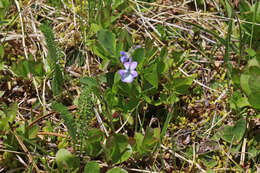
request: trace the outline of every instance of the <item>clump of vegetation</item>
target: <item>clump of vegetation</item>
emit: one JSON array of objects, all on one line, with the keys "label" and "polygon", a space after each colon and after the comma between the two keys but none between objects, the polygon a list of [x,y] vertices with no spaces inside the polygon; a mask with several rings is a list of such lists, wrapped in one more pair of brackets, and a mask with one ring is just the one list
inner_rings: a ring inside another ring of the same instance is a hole
[{"label": "clump of vegetation", "polygon": [[216,1],[198,0],[193,1],[115,0],[99,1],[60,0],[39,2],[29,1],[16,1],[0,0],[0,87],[0,170],[6,172],[79,172],[94,173],[105,172],[109,173],[124,172],[257,172],[260,168],[260,136],[259,131],[260,111],[260,2],[240,0],[234,2],[227,0]]}]

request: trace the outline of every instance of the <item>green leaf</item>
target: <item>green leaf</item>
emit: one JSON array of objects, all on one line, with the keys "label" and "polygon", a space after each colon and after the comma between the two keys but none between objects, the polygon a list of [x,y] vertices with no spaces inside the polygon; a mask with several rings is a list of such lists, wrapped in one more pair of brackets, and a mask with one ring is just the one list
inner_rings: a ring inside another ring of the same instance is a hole
[{"label": "green leaf", "polygon": [[88,162],[84,169],[84,173],[100,173],[100,168],[98,163],[94,161],[89,161],[91,162]]},{"label": "green leaf", "polygon": [[52,104],[52,108],[59,113],[60,113],[61,117],[64,121],[64,122],[68,129],[68,131],[74,142],[76,142],[76,124],[74,118],[69,112],[67,108],[63,104],[54,102]]},{"label": "green leaf", "polygon": [[7,117],[9,122],[12,123],[13,123],[16,117],[18,108],[18,103],[16,102],[12,104],[8,107],[6,114]]},{"label": "green leaf", "polygon": [[193,82],[193,78],[189,77],[185,77],[187,78],[175,78],[173,82],[174,84],[173,86],[176,93],[181,94],[185,94],[187,93],[189,88]]},{"label": "green leaf", "polygon": [[231,5],[229,1],[227,0],[225,0],[225,8],[227,12],[229,18],[233,17],[232,16],[232,11],[233,7],[231,7]]},{"label": "green leaf", "polygon": [[252,92],[259,91],[260,91],[260,75],[250,75],[249,79],[248,80],[249,87]]},{"label": "green leaf", "polygon": [[0,91],[0,98],[4,95],[5,91]]},{"label": "green leaf", "polygon": [[256,91],[255,91],[250,94],[248,99],[250,104],[256,109],[260,109],[260,90]]},{"label": "green leaf", "polygon": [[46,24],[42,24],[40,27],[40,29],[44,36],[46,44],[47,44],[48,50],[48,60],[51,66],[54,66],[56,63],[58,59],[58,49],[56,45],[54,36],[52,28],[48,25]]},{"label": "green leaf", "polygon": [[214,168],[218,163],[218,161],[214,159],[213,158],[212,154],[207,154],[209,155],[204,155],[200,157],[200,159],[207,168]]},{"label": "green leaf", "polygon": [[124,135],[120,134],[114,134],[114,135],[109,137],[106,144],[107,156],[112,162],[113,163],[121,163],[127,160],[131,155],[132,151],[131,147],[128,143],[128,137]]},{"label": "green leaf", "polygon": [[92,88],[93,87],[98,87],[98,83],[97,80],[91,77],[86,76],[80,79],[80,81],[81,83],[88,86]]},{"label": "green leaf", "polygon": [[121,168],[113,168],[108,171],[106,172],[109,173],[127,173],[127,171]]},{"label": "green leaf", "polygon": [[161,49],[160,54],[159,56],[161,61],[165,60],[166,56],[167,58],[168,52],[167,47],[165,46]]},{"label": "green leaf", "polygon": [[72,170],[78,168],[80,165],[79,159],[69,152],[68,150],[64,149],[60,149],[56,154],[56,162],[58,166],[61,169],[65,169],[66,171],[66,168]]},{"label": "green leaf", "polygon": [[34,62],[36,61],[29,61],[28,63],[29,67],[29,71],[34,75],[36,76],[43,77],[45,74],[45,69],[44,71],[43,63],[40,61]]},{"label": "green leaf", "polygon": [[241,0],[239,3],[239,11],[242,13],[250,11],[251,6],[249,2],[246,0]]},{"label": "green leaf", "polygon": [[37,134],[39,130],[39,126],[37,125],[32,126],[31,129],[30,127],[28,131],[29,137],[29,139],[33,139],[36,138]]},{"label": "green leaf", "polygon": [[144,54],[145,52],[143,48],[137,48],[132,54],[133,61],[137,61],[138,62],[138,66],[142,66],[143,63],[145,59]]},{"label": "green leaf", "polygon": [[112,5],[113,3],[112,9],[114,10],[123,3],[124,3],[124,0],[113,0],[113,1]]},{"label": "green leaf", "polygon": [[29,72],[29,68],[28,61],[26,60],[21,60],[23,61],[19,61],[16,65],[15,63],[12,67],[12,69],[16,75],[26,78],[27,78],[27,76]]},{"label": "green leaf", "polygon": [[142,147],[142,145],[144,137],[141,133],[136,132],[134,137],[136,141],[136,148],[139,154],[140,153],[141,154],[143,152]]},{"label": "green leaf", "polygon": [[233,138],[233,144],[235,145],[239,144],[239,143],[242,139],[245,133],[246,129],[246,120],[243,118],[241,118],[241,119],[237,121],[237,122],[234,127],[230,126],[225,126],[223,130],[220,132],[221,136],[221,138],[227,142],[231,143]]},{"label": "green leaf", "polygon": [[133,47],[132,39],[127,30],[125,29],[124,29],[120,32],[119,36],[118,40],[119,40],[117,44],[117,53],[119,56],[120,52],[120,51],[127,50],[132,47]]},{"label": "green leaf", "polygon": [[233,109],[237,109],[238,107],[238,109],[242,108],[246,106],[251,106],[249,102],[248,101],[247,97],[243,97],[243,96],[240,90],[238,90],[234,92],[232,97],[230,101],[230,107]]},{"label": "green leaf", "polygon": [[101,155],[102,149],[101,143],[103,143],[105,136],[104,138],[104,134],[100,129],[96,129],[94,128],[88,131],[86,137],[87,135],[87,141],[86,139],[85,147],[86,155],[92,156],[93,157],[97,157],[100,153]]},{"label": "green leaf", "polygon": [[253,49],[249,48],[248,47],[245,51],[247,52],[250,57],[254,57],[256,54],[256,53]]},{"label": "green leaf", "polygon": [[246,74],[242,74],[240,77],[240,83],[241,87],[246,94],[249,95],[251,94],[251,90],[248,82],[249,80],[250,75]]},{"label": "green leaf", "polygon": [[92,23],[91,26],[90,31],[92,34],[96,34],[98,31],[102,29],[102,26],[98,25],[99,24]]},{"label": "green leaf", "polygon": [[[143,144],[142,144],[145,149],[150,150],[152,150],[152,148],[154,145],[154,143],[158,141],[160,135],[158,137],[158,130],[156,134],[154,131],[155,130],[149,127],[146,129],[145,135],[143,140]],[[158,138],[156,138],[157,136]]]},{"label": "green leaf", "polygon": [[63,84],[63,76],[61,70],[60,71],[60,66],[57,64],[56,63],[55,68],[53,73],[52,86],[52,91],[55,96],[61,93],[62,92]]},{"label": "green leaf", "polygon": [[151,65],[144,70],[144,76],[145,80],[147,80],[153,87],[158,88],[158,79],[157,68],[157,64],[155,63]]},{"label": "green leaf", "polygon": [[106,30],[100,29],[102,30],[99,30],[97,34],[98,40],[102,46],[110,55],[111,56],[115,55],[115,49],[116,45],[115,36],[111,31],[107,30]]},{"label": "green leaf", "polygon": [[3,59],[5,51],[4,53],[4,47],[1,43],[0,45],[0,59]]}]

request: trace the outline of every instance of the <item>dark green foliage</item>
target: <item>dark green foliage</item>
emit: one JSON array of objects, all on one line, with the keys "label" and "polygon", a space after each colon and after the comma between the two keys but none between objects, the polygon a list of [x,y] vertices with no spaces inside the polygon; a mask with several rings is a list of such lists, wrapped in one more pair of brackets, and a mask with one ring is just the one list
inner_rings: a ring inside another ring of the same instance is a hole
[{"label": "dark green foliage", "polygon": [[52,90],[54,95],[57,95],[61,93],[63,84],[63,76],[62,74],[60,65],[56,62],[60,59],[61,55],[61,54],[55,42],[55,40],[54,35],[52,30],[48,25],[44,24],[40,26],[40,29],[44,35],[45,39],[48,49],[48,57],[47,59],[51,69],[52,73]]},{"label": "dark green foliage", "polygon": [[77,133],[76,129],[76,125],[73,115],[70,114],[68,110],[63,104],[54,102],[53,104],[52,102],[52,108],[59,113],[60,113],[61,117],[64,121],[65,125],[67,126],[69,135],[71,136],[74,142],[76,142]]},{"label": "dark green foliage", "polygon": [[55,65],[55,64],[58,59],[58,50],[57,46],[55,42],[55,38],[53,32],[53,31],[50,26],[49,26],[46,24],[42,24],[40,27],[40,29],[43,34],[45,38],[46,43],[48,48],[48,61],[52,67],[53,66]]}]

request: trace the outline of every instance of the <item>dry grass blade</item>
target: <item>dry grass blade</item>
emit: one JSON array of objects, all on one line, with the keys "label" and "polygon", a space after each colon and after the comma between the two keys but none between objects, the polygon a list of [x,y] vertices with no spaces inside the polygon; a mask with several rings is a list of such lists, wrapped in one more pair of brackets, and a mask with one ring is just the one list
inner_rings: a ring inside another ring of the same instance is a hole
[{"label": "dry grass blade", "polygon": [[192,165],[195,165],[201,172],[206,173],[207,171],[202,168],[198,163],[194,163],[194,161],[187,159],[183,156],[182,156],[179,154],[175,152],[174,152],[168,148],[163,145],[160,146],[165,150],[169,151],[171,153],[176,157],[189,163]]},{"label": "dry grass blade", "polygon": [[24,152],[25,152],[29,160],[29,164],[31,164],[32,162],[34,169],[35,167],[36,172],[39,173],[40,173],[40,170],[33,160],[33,157],[32,156],[25,145],[24,144],[23,142],[18,135],[16,131],[12,126],[10,123],[9,126],[16,138],[18,142],[22,148]]}]

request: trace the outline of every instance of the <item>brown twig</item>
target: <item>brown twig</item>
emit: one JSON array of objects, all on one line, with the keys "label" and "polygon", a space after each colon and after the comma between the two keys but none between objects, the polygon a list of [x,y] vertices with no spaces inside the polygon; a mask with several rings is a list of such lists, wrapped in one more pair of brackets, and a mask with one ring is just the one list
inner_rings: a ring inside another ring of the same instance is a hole
[{"label": "brown twig", "polygon": [[[35,120],[27,126],[28,130],[30,128],[38,122],[49,116],[54,115],[52,114],[56,114],[56,112],[54,111],[52,111],[48,113],[47,114],[40,117]],[[71,110],[77,109],[77,106],[73,105],[74,106],[70,106],[69,105],[68,110],[72,111]]]},{"label": "brown twig", "polygon": [[39,173],[40,173],[40,170],[37,166],[33,160],[33,159],[32,155],[31,155],[26,147],[23,142],[17,134],[16,129],[15,130],[9,122],[9,124],[10,130],[12,131],[21,147],[22,147],[23,150],[26,154],[29,160],[29,164],[31,164],[32,162],[34,169],[35,167],[36,172]]}]

